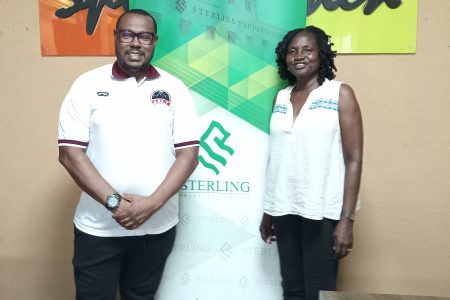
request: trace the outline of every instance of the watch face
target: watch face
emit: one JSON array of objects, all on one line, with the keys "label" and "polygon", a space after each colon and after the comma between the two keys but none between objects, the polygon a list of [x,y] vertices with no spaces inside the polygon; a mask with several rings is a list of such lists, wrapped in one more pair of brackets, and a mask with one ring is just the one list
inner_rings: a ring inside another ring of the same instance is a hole
[{"label": "watch face", "polygon": [[120,198],[116,195],[114,194],[109,196],[108,195],[106,202],[106,206],[107,204],[108,208],[113,209],[118,207],[120,202]]}]

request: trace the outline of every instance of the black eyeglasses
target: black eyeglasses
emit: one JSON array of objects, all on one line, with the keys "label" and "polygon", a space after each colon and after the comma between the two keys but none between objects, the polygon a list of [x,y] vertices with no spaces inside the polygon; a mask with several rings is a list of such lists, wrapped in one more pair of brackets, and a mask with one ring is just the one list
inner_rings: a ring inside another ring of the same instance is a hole
[{"label": "black eyeglasses", "polygon": [[154,39],[157,35],[156,33],[150,32],[143,32],[135,33],[131,31],[127,30],[117,30],[116,33],[120,41],[124,43],[130,43],[135,39],[133,38],[137,37],[139,42],[144,45],[148,45],[152,44]]}]

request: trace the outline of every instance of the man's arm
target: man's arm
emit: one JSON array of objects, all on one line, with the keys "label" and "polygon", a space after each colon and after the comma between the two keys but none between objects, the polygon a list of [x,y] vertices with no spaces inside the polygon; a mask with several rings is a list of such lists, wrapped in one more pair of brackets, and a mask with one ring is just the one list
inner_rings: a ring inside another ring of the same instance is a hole
[{"label": "man's arm", "polygon": [[94,166],[89,158],[85,153],[85,149],[81,148],[68,146],[59,146],[59,161],[65,168],[79,187],[97,201],[103,205],[105,204],[106,198],[109,194],[110,195],[116,192],[103,177],[99,173]]},{"label": "man's arm", "polygon": [[195,169],[198,164],[198,157],[199,147],[189,147],[176,150],[176,159],[165,178],[156,190],[150,196],[126,195],[121,196],[131,202],[131,206],[126,210],[118,210],[113,213],[113,218],[123,227],[130,230],[138,227],[148,219],[170,199],[175,193],[177,193]]}]

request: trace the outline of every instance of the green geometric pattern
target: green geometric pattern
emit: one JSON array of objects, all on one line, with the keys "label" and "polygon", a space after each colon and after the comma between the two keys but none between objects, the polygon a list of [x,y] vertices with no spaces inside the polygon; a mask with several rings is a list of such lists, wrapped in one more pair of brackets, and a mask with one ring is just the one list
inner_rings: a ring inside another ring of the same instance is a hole
[{"label": "green geometric pattern", "polygon": [[157,19],[159,40],[155,51],[155,55],[152,63],[179,77],[189,88],[261,130],[268,132],[273,99],[277,91],[286,84],[278,79],[274,51],[277,44],[288,30],[306,25],[306,1],[292,0],[210,0],[206,1],[182,0],[175,1],[163,0],[158,1],[138,0],[129,0],[129,7],[145,9]]}]

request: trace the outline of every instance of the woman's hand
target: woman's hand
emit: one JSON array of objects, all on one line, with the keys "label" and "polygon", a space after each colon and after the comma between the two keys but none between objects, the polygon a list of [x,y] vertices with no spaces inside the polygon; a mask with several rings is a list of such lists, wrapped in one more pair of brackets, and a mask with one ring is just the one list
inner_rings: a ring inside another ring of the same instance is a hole
[{"label": "woman's hand", "polygon": [[334,234],[334,245],[333,249],[337,258],[342,258],[348,255],[352,251],[353,243],[353,221],[349,219],[345,218],[340,220],[335,229]]},{"label": "woman's hand", "polygon": [[260,227],[260,231],[261,237],[266,243],[270,244],[271,242],[276,240],[275,238],[274,227],[271,216],[265,213],[264,212],[261,222]]}]

